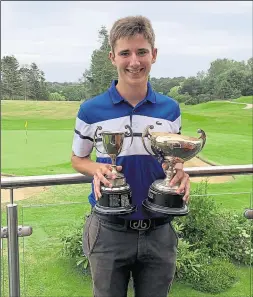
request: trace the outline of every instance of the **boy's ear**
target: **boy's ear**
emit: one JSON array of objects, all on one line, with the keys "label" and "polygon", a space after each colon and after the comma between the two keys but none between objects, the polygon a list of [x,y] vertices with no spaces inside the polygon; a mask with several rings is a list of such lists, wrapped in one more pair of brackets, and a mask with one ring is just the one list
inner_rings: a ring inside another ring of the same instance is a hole
[{"label": "boy's ear", "polygon": [[112,51],[110,51],[109,54],[109,58],[114,66],[116,66],[115,63],[115,57]]},{"label": "boy's ear", "polygon": [[152,64],[156,62],[157,54],[157,48],[154,48],[152,54]]}]

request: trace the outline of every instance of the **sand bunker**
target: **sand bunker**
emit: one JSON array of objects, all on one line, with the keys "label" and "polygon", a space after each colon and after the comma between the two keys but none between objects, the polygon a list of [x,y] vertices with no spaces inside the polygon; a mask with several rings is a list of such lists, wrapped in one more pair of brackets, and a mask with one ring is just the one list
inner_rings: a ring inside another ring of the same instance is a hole
[{"label": "sand bunker", "polygon": [[[28,188],[24,188],[14,189],[13,194],[13,196],[14,202],[19,200],[23,200],[31,197],[42,192],[43,192],[50,188],[48,187],[32,187]],[[6,203],[10,202],[10,190],[8,189],[1,189],[1,201],[2,203]]]}]

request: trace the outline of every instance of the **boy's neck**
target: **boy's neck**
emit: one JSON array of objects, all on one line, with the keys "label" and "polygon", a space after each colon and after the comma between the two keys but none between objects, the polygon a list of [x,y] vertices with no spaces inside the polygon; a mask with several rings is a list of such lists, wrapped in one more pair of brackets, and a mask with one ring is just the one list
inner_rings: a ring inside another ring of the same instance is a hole
[{"label": "boy's neck", "polygon": [[117,91],[119,92],[121,96],[129,102],[133,107],[135,106],[145,98],[147,94],[147,81],[146,83],[141,85],[135,86],[134,87],[124,83],[119,80],[116,86]]}]

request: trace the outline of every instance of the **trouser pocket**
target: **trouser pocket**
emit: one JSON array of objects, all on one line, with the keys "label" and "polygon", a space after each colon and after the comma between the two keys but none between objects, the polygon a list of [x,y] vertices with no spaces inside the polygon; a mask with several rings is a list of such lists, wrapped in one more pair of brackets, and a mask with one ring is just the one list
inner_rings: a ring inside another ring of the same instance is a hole
[{"label": "trouser pocket", "polygon": [[83,239],[83,251],[86,256],[89,256],[92,252],[95,246],[99,235],[100,229],[100,222],[98,218],[92,213],[87,219],[85,225],[84,224]]},{"label": "trouser pocket", "polygon": [[83,229],[82,244],[83,254],[87,257],[89,252],[88,243],[88,232],[91,216],[91,214],[89,214],[86,218],[85,222],[84,223]]}]

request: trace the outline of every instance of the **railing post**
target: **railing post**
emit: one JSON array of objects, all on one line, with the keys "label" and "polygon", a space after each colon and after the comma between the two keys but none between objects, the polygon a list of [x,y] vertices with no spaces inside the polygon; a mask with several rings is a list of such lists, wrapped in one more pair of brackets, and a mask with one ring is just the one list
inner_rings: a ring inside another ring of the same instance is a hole
[{"label": "railing post", "polygon": [[18,221],[17,204],[9,204],[6,206],[7,214],[7,221],[8,235],[7,239],[8,245],[8,260],[9,282],[9,296],[12,297],[20,297],[20,288],[19,265],[19,256],[18,233]]},{"label": "railing post", "polygon": [[13,188],[11,188],[10,191],[10,204],[13,204],[14,200],[13,199]]}]

